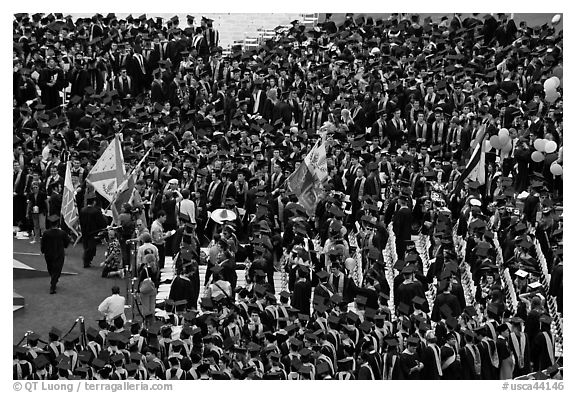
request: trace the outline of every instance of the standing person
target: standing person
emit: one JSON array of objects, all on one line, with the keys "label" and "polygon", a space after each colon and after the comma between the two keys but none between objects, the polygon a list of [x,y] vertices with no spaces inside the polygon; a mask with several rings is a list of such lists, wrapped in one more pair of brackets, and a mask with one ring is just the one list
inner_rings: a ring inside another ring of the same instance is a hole
[{"label": "standing person", "polygon": [[42,232],[45,228],[45,222],[46,212],[48,211],[47,196],[40,189],[40,184],[37,182],[33,182],[31,186],[31,191],[28,195],[27,200],[28,203],[26,217],[28,220],[32,219],[34,236],[30,243],[34,244],[41,239]]},{"label": "standing person", "polygon": [[96,253],[96,249],[97,243],[95,237],[99,231],[103,229],[108,225],[99,207],[94,206],[96,199],[93,197],[88,199],[86,206],[80,210],[79,219],[82,232],[83,254],[83,264],[84,268],[89,268]]},{"label": "standing person", "polygon": [[98,307],[98,311],[102,313],[106,319],[110,325],[117,317],[121,317],[126,322],[126,317],[124,311],[126,300],[123,296],[120,295],[120,288],[117,286],[113,286],[111,290],[112,291],[112,295],[103,300],[101,304]]},{"label": "standing person", "polygon": [[158,251],[158,255],[159,257],[158,261],[159,269],[163,269],[164,267],[166,252],[166,239],[173,235],[175,231],[169,231],[166,233],[164,233],[163,223],[164,224],[166,220],[166,212],[163,210],[159,210],[157,219],[152,223],[151,230],[151,235],[153,244],[155,245]]},{"label": "standing person", "polygon": [[308,278],[309,277],[309,273],[308,269],[298,269],[298,279],[294,286],[294,294],[292,306],[298,309],[302,314],[309,315],[310,313],[311,284]]},{"label": "standing person", "polygon": [[59,228],[60,216],[48,216],[48,223],[49,229],[46,230],[42,236],[41,241],[41,252],[44,256],[49,274],[51,278],[50,285],[50,294],[56,294],[56,285],[61,274],[65,258],[65,248],[67,248],[70,242],[70,238],[66,232]]},{"label": "standing person", "polygon": [[152,322],[154,318],[154,313],[156,302],[157,289],[155,284],[156,278],[155,272],[156,258],[153,254],[146,254],[143,259],[143,263],[138,267],[138,291],[140,295],[141,303],[141,312],[147,324]]},{"label": "standing person", "polygon": [[398,199],[399,208],[394,215],[393,220],[393,228],[396,239],[396,250],[398,259],[403,259],[406,247],[406,242],[411,239],[412,215],[412,211],[408,205],[408,196],[404,195],[400,195]]}]

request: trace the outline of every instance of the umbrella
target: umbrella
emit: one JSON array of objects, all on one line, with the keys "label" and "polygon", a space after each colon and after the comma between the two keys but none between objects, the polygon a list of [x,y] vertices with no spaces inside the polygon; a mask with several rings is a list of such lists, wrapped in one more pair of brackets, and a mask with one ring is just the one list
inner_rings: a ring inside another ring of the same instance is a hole
[{"label": "umbrella", "polygon": [[219,224],[221,224],[226,221],[233,221],[237,218],[236,214],[232,211],[227,209],[216,209],[216,210],[212,212],[210,216],[212,220],[213,220]]}]

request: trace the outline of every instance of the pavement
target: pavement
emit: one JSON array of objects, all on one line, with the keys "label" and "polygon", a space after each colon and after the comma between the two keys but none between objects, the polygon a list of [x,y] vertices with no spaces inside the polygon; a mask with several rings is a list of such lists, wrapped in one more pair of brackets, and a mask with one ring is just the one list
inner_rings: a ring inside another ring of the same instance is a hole
[{"label": "pavement", "polygon": [[[78,316],[84,316],[87,324],[96,327],[96,320],[100,315],[97,308],[101,301],[111,294],[111,286],[119,285],[123,295],[125,295],[128,281],[117,278],[107,279],[101,277],[101,268],[97,265],[103,260],[104,246],[99,246],[93,264],[97,266],[84,270],[82,262],[82,247],[79,243],[76,247],[70,246],[67,250],[63,271],[78,274],[61,276],[57,289],[57,294],[49,295],[49,285],[50,279],[47,274],[43,277],[23,278],[13,279],[13,291],[24,297],[25,301],[25,307],[13,313],[13,342],[17,343],[23,336],[27,330],[31,330],[41,335],[42,338],[47,339],[47,332],[54,326],[65,332],[69,330]],[[35,269],[46,271],[45,259],[40,254],[40,243],[30,244],[28,240],[21,240],[13,239],[13,258]]]}]

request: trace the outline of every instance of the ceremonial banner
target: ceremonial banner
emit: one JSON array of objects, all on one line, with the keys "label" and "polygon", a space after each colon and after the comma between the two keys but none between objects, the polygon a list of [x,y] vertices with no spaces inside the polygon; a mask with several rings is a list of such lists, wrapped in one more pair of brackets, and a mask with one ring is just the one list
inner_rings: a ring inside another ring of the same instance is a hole
[{"label": "ceremonial banner", "polygon": [[118,225],[118,218],[121,212],[122,205],[131,201],[133,193],[135,189],[135,173],[131,173],[126,179],[118,188],[117,193],[111,205],[114,223]]},{"label": "ceremonial banner", "polygon": [[123,155],[121,147],[121,143],[117,134],[114,139],[106,149],[86,178],[92,185],[96,191],[111,203],[119,187],[126,178]]},{"label": "ceremonial banner", "polygon": [[309,215],[313,215],[318,201],[318,194],[317,190],[328,175],[327,170],[326,150],[323,142],[321,145],[319,140],[297,169],[288,177],[287,182],[288,188],[298,196],[298,201],[306,210]]},{"label": "ceremonial banner", "polygon": [[138,175],[140,169],[143,164],[146,160],[148,156],[152,149],[148,149],[148,150],[142,158],[118,188],[115,196],[111,205],[111,209],[113,217],[114,222],[118,224],[118,217],[121,211],[122,205],[126,203],[131,203],[134,194],[136,179]]},{"label": "ceremonial banner", "polygon": [[315,146],[311,150],[305,158],[304,161],[315,178],[321,183],[328,177],[327,167],[326,150],[324,142],[320,144],[320,140],[318,140]]},{"label": "ceremonial banner", "polygon": [[68,161],[66,167],[65,179],[62,199],[61,214],[66,224],[75,235],[77,237],[79,237],[81,232],[80,228],[78,211],[75,199],[75,189],[72,182],[70,169],[71,165],[70,161]]}]

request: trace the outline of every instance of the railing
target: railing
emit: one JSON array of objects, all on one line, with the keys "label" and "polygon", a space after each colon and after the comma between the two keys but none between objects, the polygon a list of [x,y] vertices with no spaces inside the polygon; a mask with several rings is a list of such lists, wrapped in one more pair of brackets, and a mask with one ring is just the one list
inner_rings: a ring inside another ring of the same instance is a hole
[{"label": "railing", "polygon": [[394,283],[395,273],[394,266],[397,260],[396,245],[395,236],[391,222],[388,227],[388,241],[384,250],[383,251],[383,255],[386,268],[386,278],[390,287],[390,291],[389,308],[391,312],[392,319],[395,319],[394,294]]}]

